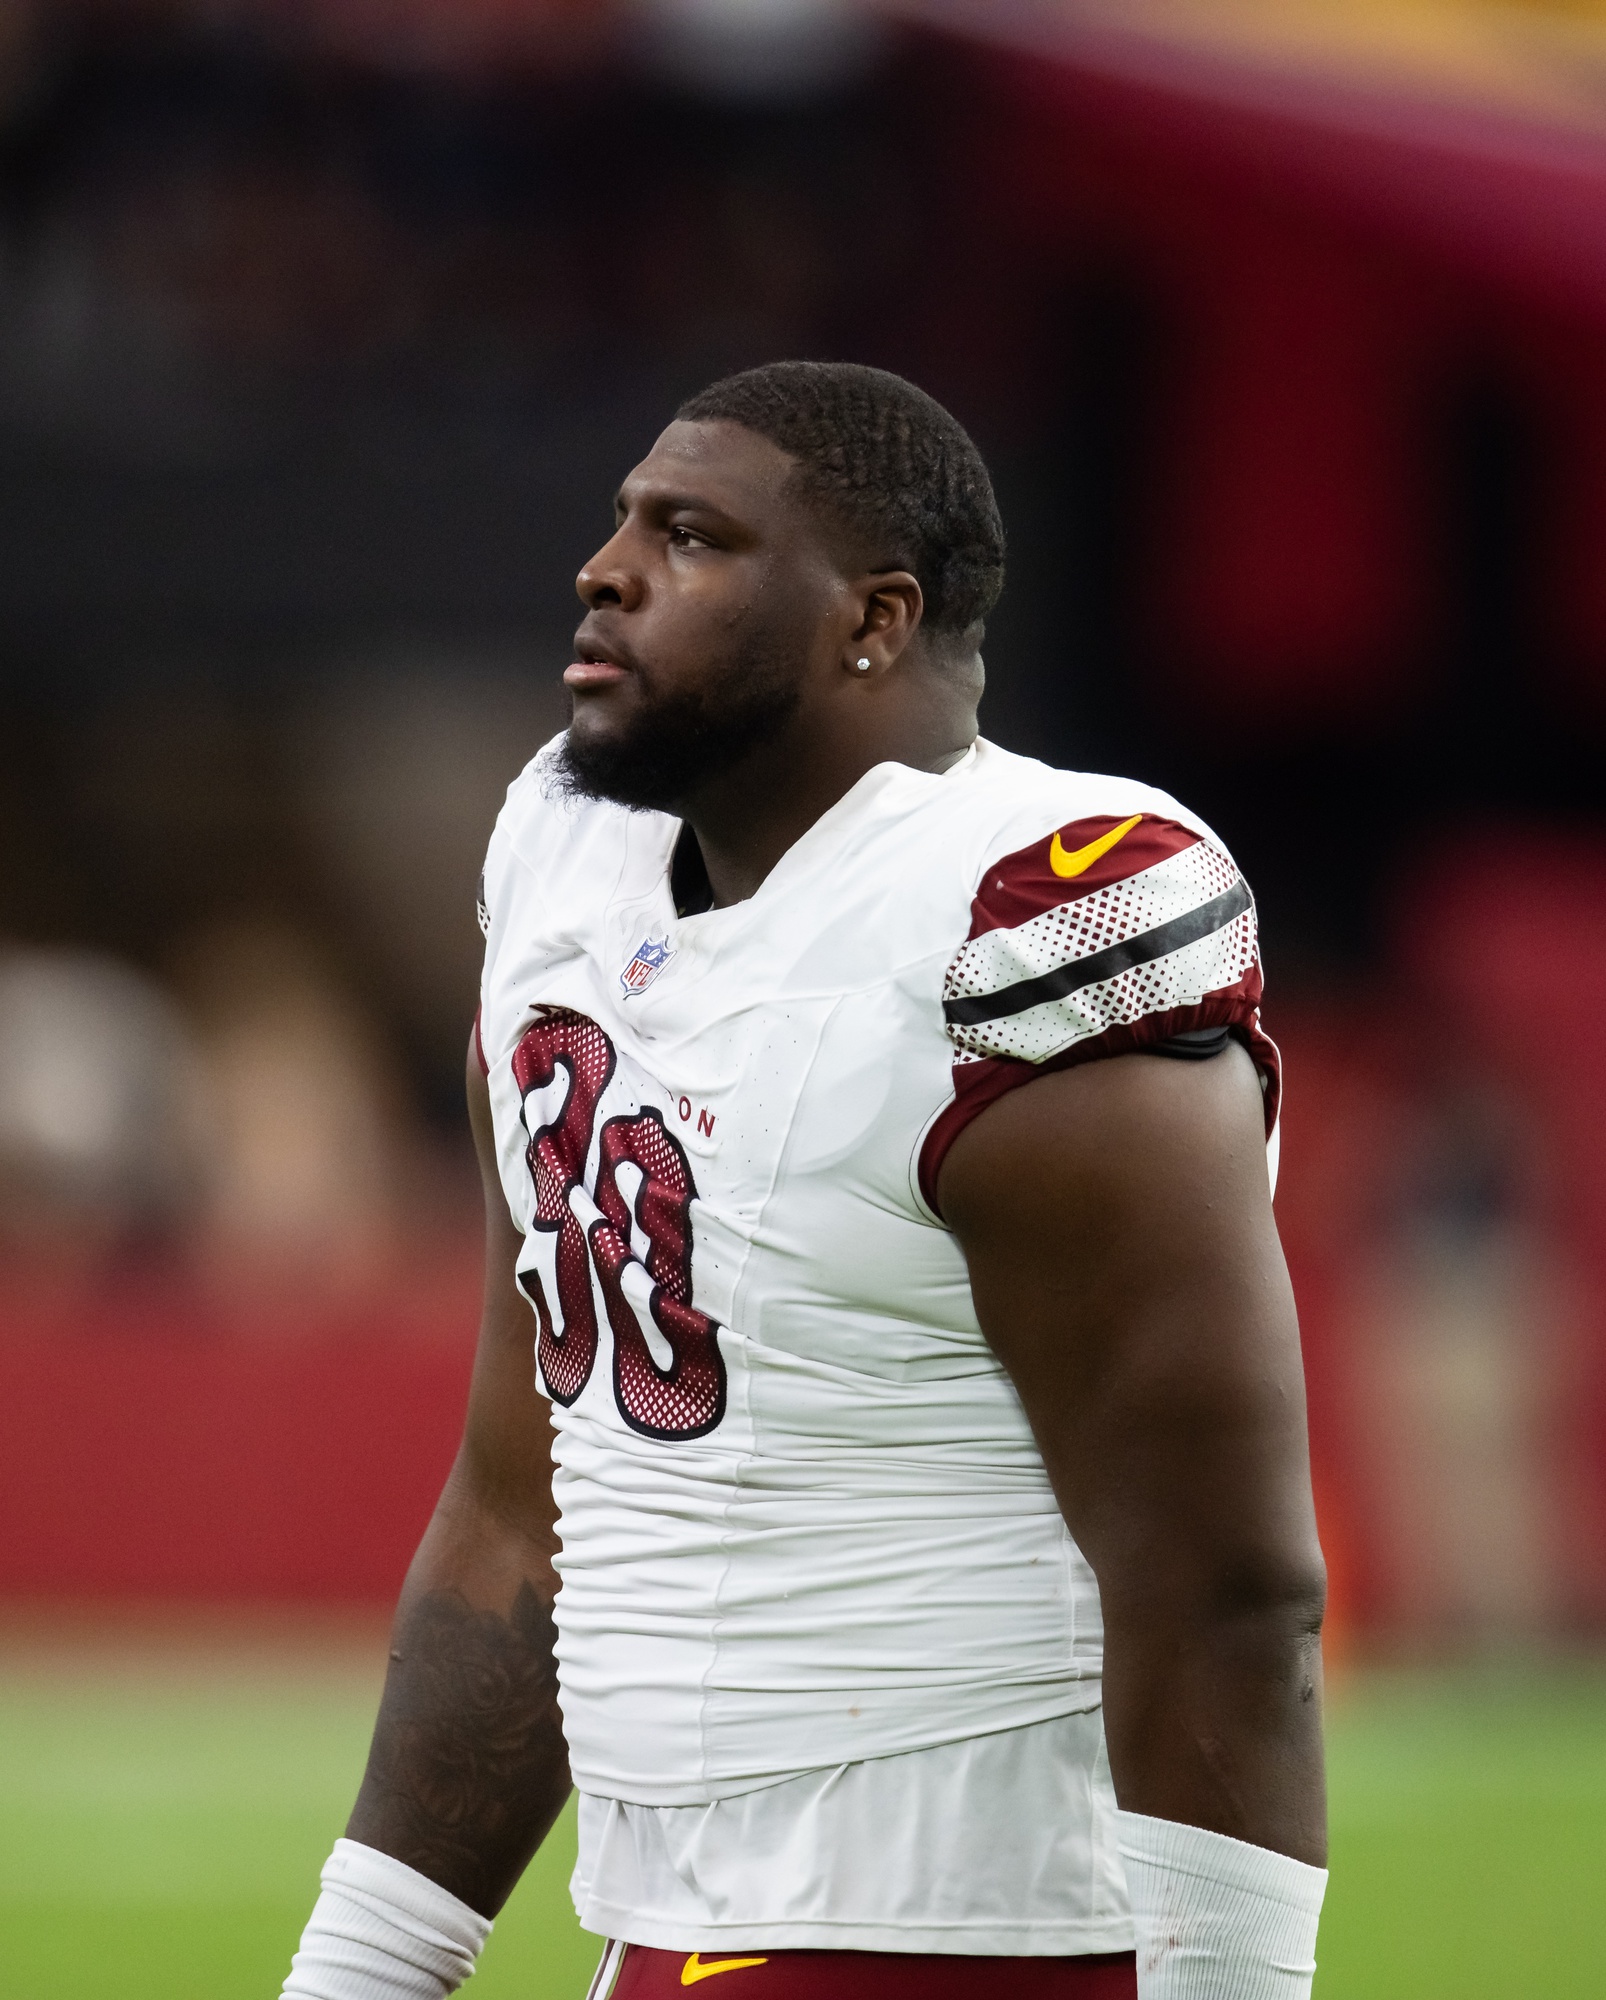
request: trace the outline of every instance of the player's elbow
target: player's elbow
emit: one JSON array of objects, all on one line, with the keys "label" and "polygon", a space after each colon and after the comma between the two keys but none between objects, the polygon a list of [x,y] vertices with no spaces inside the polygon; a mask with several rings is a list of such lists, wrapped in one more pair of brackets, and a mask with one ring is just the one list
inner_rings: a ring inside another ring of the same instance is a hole
[{"label": "player's elbow", "polygon": [[548,1469],[486,1446],[469,1427],[438,1504],[436,1517],[450,1523],[457,1533],[489,1546],[527,1545],[546,1559],[557,1549],[556,1512]]},{"label": "player's elbow", "polygon": [[1325,1566],[1315,1537],[1258,1535],[1173,1541],[1162,1552],[1150,1546],[1143,1561],[1097,1565],[1107,1628],[1146,1632],[1173,1645],[1218,1644],[1247,1638],[1276,1646],[1306,1646],[1320,1635],[1325,1614],[1327,1583]]},{"label": "player's elbow", "polygon": [[1221,1551],[1200,1577],[1194,1600],[1200,1624],[1210,1629],[1258,1633],[1272,1644],[1304,1648],[1319,1639],[1325,1616],[1327,1592],[1326,1567],[1314,1535],[1233,1551]]}]

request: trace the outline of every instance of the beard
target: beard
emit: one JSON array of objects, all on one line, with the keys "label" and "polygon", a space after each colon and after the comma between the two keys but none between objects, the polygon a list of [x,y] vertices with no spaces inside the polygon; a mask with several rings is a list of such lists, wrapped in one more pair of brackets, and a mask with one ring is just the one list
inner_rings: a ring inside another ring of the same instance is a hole
[{"label": "beard", "polygon": [[635,810],[674,811],[705,784],[723,775],[778,732],[797,709],[801,698],[803,658],[786,652],[767,639],[754,639],[709,673],[702,686],[643,703],[625,729],[600,738],[579,737],[571,727],[557,757],[557,774],[563,789],[572,795],[610,801]]}]

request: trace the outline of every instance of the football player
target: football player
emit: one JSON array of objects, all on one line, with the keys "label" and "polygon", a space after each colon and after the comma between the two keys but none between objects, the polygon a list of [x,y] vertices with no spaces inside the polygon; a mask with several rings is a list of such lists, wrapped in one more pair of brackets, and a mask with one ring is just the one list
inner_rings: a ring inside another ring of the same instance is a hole
[{"label": "football player", "polygon": [[570,727],[515,780],[491,841],[480,898],[487,958],[467,1081],[488,1206],[486,1304],[462,1450],[404,1587],[368,1770],[284,1991],[303,2000],[437,2000],[465,1977],[524,1865],[577,1787],[579,1920],[608,1940],[592,1993],[641,2000],[720,1977],[731,1997],[1017,1995],[1247,2000],[1309,1993],[1325,1863],[1319,1648],[1324,1578],[1311,1509],[1298,1330],[1270,1207],[1280,1072],[1261,1020],[1255,903],[1230,854],[1196,814],[1142,783],[1052,769],[977,736],[983,623],[1003,584],[1003,537],[986,469],[960,424],[913,385],[867,367],[785,362],[728,378],[688,401],[617,494],[615,533],[581,571]]}]

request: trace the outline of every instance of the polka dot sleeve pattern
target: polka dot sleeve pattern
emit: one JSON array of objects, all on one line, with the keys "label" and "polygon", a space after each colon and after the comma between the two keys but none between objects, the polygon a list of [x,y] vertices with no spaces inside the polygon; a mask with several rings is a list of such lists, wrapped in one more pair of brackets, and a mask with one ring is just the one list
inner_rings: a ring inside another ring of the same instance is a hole
[{"label": "polka dot sleeve pattern", "polygon": [[954,1049],[954,1102],[938,1117],[921,1151],[920,1180],[923,1197],[936,1212],[935,1185],[945,1153],[966,1124],[989,1102],[1045,1071],[1128,1052],[1165,1052],[1176,1037],[1227,1029],[1248,1047],[1262,1075],[1268,1136],[1275,1124],[1280,1083],[1279,1053],[1260,1027],[1261,975],[1255,905],[1248,885],[1225,850],[1174,820],[1141,812],[1121,821],[1106,815],[1078,820],[989,865],[972,904],[970,933],[947,968],[943,989],[944,1020]]}]

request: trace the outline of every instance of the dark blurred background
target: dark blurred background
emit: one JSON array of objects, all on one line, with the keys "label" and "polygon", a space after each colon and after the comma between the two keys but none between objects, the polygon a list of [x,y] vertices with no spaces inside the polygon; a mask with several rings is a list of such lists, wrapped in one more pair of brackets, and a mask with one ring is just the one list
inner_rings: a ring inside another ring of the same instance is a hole
[{"label": "dark blurred background", "polygon": [[473,1330],[478,1192],[460,1102],[479,960],[473,885],[503,787],[561,720],[574,571],[606,532],[612,489],[685,394],[726,370],[781,355],[860,358],[913,375],[967,422],[992,464],[1011,540],[1010,586],[989,635],[986,732],[1017,750],[1160,782],[1213,821],[1258,891],[1268,964],[1267,1023],[1289,1060],[1281,1217],[1302,1302],[1337,1649],[1440,1653],[1574,1645],[1606,1624],[1606,208],[1606,35],[1592,8],[932,4],[869,9],[823,0],[362,0],[6,5],[0,8],[0,1381],[7,1536],[0,1591],[14,1598],[380,1600],[392,1592],[451,1452]]}]

